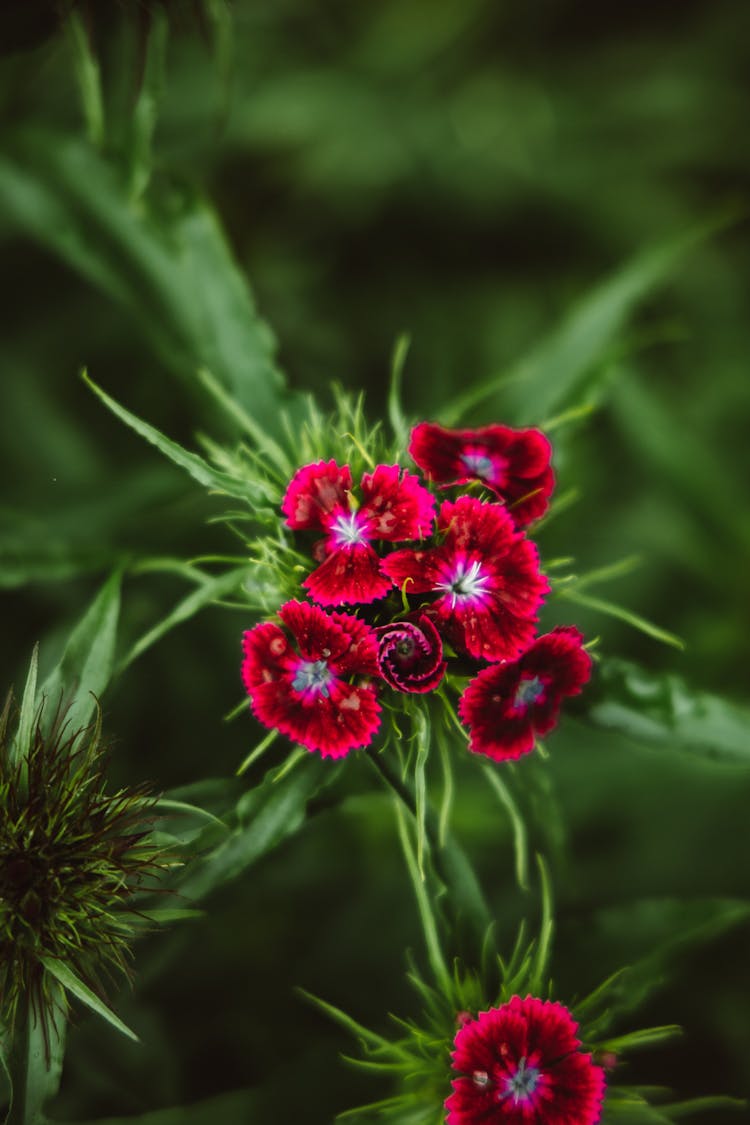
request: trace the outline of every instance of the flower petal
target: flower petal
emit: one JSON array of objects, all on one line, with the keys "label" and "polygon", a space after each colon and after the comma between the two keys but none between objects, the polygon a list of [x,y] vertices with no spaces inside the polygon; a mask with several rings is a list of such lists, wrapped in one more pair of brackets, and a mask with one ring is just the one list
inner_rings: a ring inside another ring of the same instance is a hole
[{"label": "flower petal", "polygon": [[510,664],[498,664],[482,669],[468,685],[459,701],[458,714],[470,731],[469,749],[498,761],[517,758],[533,749],[536,736],[546,734],[556,725],[563,696],[578,694],[591,675],[591,658],[583,647],[583,635],[573,627],[560,627],[537,639],[520,659]]},{"label": "flower petal", "polygon": [[375,550],[368,543],[359,543],[334,550],[301,584],[320,605],[334,606],[345,604],[368,604],[386,595],[392,588],[392,581],[381,572],[381,562]]},{"label": "flower petal", "polygon": [[417,539],[430,535],[434,519],[434,498],[421,484],[416,476],[402,470],[399,466],[378,465],[372,474],[363,474],[361,486],[363,500],[362,509],[369,517],[371,538],[393,541]]},{"label": "flower petal", "polygon": [[322,530],[325,526],[326,518],[337,505],[347,505],[347,498],[352,486],[351,472],[348,465],[338,466],[335,460],[311,463],[298,469],[287,488],[282,504],[282,510],[287,518],[287,525],[294,530]]}]

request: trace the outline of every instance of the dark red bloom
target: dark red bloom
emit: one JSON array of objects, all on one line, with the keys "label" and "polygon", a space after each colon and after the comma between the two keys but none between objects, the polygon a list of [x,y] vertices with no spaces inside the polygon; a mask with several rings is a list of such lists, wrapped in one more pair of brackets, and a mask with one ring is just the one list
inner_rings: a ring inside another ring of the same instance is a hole
[{"label": "dark red bloom", "polygon": [[563,696],[578,694],[590,677],[592,661],[583,644],[583,636],[575,627],[565,626],[539,637],[521,658],[513,663],[483,668],[466,688],[459,702],[459,716],[470,729],[469,749],[497,760],[515,759],[533,749],[536,735],[546,734],[556,724]]},{"label": "dark red bloom", "polygon": [[353,498],[350,468],[330,460],[307,465],[298,470],[288,487],[282,505],[288,526],[296,530],[322,530],[326,537],[315,546],[314,555],[322,564],[302,583],[316,602],[325,605],[372,602],[388,593],[393,584],[382,571],[379,557],[371,544],[373,540],[392,542],[419,539],[431,532],[434,515],[434,499],[416,477],[397,466],[378,465],[372,474],[363,474],[360,488],[362,502],[358,504]]},{"label": "dark red bloom", "polygon": [[476,1020],[464,1024],[456,1033],[452,1057],[454,1069],[461,1075],[452,1082],[453,1092],[445,1102],[447,1125],[596,1125],[600,1120],[606,1084],[604,1070],[593,1063],[590,1054],[580,1051],[581,1043],[577,1036],[578,1024],[562,1004],[528,996],[524,999],[514,996],[509,1002],[479,1014]]},{"label": "dark red bloom", "polygon": [[450,430],[434,423],[424,422],[413,428],[409,449],[411,457],[432,481],[445,484],[461,484],[473,479],[480,480],[505,502],[518,527],[526,526],[544,514],[554,487],[554,475],[550,465],[552,447],[543,433],[536,429],[515,429],[501,425],[492,425],[473,430]]},{"label": "dark red bloom", "polygon": [[474,497],[465,496],[442,504],[438,519],[439,545],[421,550],[402,549],[386,557],[380,565],[383,572],[410,595],[434,593],[439,595],[429,608],[429,614],[457,648],[475,658],[496,661],[516,658],[533,640],[539,607],[550,586],[540,572],[536,547],[515,527],[512,519],[501,505],[482,502]]},{"label": "dark red bloom", "polygon": [[432,621],[424,614],[417,614],[410,619],[398,621],[375,629],[379,641],[378,662],[381,675],[389,685],[399,691],[411,693],[424,693],[435,689],[443,678],[446,667],[441,639]]},{"label": "dark red bloom", "polygon": [[354,748],[368,745],[380,725],[376,686],[365,677],[378,676],[377,641],[373,632],[365,623],[345,613],[326,613],[317,606],[290,600],[279,611],[279,616],[297,645],[275,623],[263,623],[244,633],[242,675],[255,717],[265,726],[275,729],[312,751],[319,751],[323,757],[340,758]]}]

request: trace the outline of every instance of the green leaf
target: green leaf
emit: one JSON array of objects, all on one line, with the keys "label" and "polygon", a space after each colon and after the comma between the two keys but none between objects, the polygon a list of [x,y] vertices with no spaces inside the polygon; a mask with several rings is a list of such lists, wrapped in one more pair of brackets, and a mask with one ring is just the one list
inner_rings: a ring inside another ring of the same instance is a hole
[{"label": "green leaf", "polygon": [[102,96],[100,68],[96,57],[91,48],[85,26],[77,12],[71,11],[68,17],[67,24],[73,46],[73,55],[88,139],[96,148],[102,145],[104,138],[104,109]]},{"label": "green leaf", "polygon": [[132,201],[139,200],[148,186],[152,169],[152,142],[157,120],[157,113],[163,90],[168,30],[167,15],[157,7],[151,14],[145,61],[136,102],[130,118],[129,157],[129,196]]},{"label": "green leaf", "polygon": [[90,606],[71,634],[61,658],[40,689],[50,702],[50,710],[54,712],[59,694],[76,690],[68,715],[71,731],[87,725],[96,705],[96,700],[102,695],[109,683],[113,670],[116,636],[120,605],[122,570],[117,570],[106,581]]},{"label": "green leaf", "polygon": [[33,650],[22,699],[18,727],[14,741],[10,762],[16,761],[25,756],[30,749],[35,717],[37,712],[37,701],[36,690],[38,671],[38,657],[39,647],[37,643]]},{"label": "green leaf", "polygon": [[587,608],[594,610],[623,621],[639,631],[661,642],[681,650],[685,649],[685,643],[677,636],[658,626],[632,611],[607,600],[580,592],[577,586],[561,588],[555,595]]},{"label": "green leaf", "polygon": [[251,500],[257,497],[258,489],[253,487],[249,481],[242,481],[228,474],[215,469],[200,456],[185,449],[120,405],[93,381],[84,369],[82,378],[104,404],[123,422],[156,448],[171,461],[187,472],[192,478],[205,487],[244,500]]},{"label": "green leaf", "polygon": [[[652,992],[670,978],[677,968],[679,956],[697,945],[704,945],[730,928],[750,918],[750,903],[734,899],[698,899],[687,901],[671,898],[640,900],[598,910],[592,916],[588,928],[603,947],[609,946],[617,956],[617,944],[627,935],[627,942],[649,950],[647,954],[611,978],[596,994],[596,1000],[586,1008],[586,1041],[598,1041],[615,1021],[638,1008]],[[599,1006],[601,1010],[597,1017],[591,1009]]]},{"label": "green leaf", "polygon": [[446,995],[450,994],[451,978],[441,946],[435,917],[423,874],[419,869],[416,855],[409,839],[408,830],[402,804],[398,797],[394,795],[393,799],[397,820],[399,835],[413,889],[415,894],[429,961],[437,984]]},{"label": "green leaf", "polygon": [[137,209],[128,199],[128,188],[104,156],[76,137],[24,127],[4,136],[0,167],[0,206],[6,223],[24,232],[58,255],[123,308],[137,330],[144,334],[165,367],[182,378],[193,378],[200,367],[207,367],[237,398],[261,426],[270,432],[281,432],[279,405],[285,389],[275,362],[275,338],[259,317],[247,283],[232,258],[220,225],[209,205],[172,185],[163,205],[142,199]]},{"label": "green leaf", "polygon": [[693,690],[677,675],[651,673],[629,662],[608,659],[601,662],[592,692],[593,700],[588,710],[588,719],[598,726],[619,731],[641,742],[663,744],[671,749],[688,751],[719,763],[750,765],[750,708],[708,693]]},{"label": "green leaf", "polygon": [[40,961],[48,972],[70,993],[128,1038],[138,1042],[138,1036],[120,1020],[102,1000],[82,981],[76,976],[65,962],[51,957],[41,956]]},{"label": "green leaf", "polygon": [[309,1003],[322,1012],[371,1049],[383,1048],[387,1050],[391,1045],[389,1041],[360,1024],[342,1010],[298,986],[294,991]]},{"label": "green leaf", "polygon": [[601,364],[636,305],[670,277],[685,254],[698,243],[725,225],[727,218],[723,216],[711,220],[684,235],[641,253],[588,293],[557,328],[509,371],[500,376],[475,384],[439,412],[444,425],[455,425],[466,413],[503,389],[506,415],[521,425],[538,424],[548,416],[569,404],[579,394],[596,364]]},{"label": "green leaf", "polygon": [[117,672],[121,672],[174,627],[187,621],[199,611],[209,605],[214,603],[227,594],[236,590],[249,573],[249,567],[243,566],[229,571],[214,578],[207,578],[196,590],[180,601],[177,605],[165,618],[139,638],[119,663]]},{"label": "green leaf", "polygon": [[409,426],[403,411],[401,399],[403,370],[406,362],[410,345],[410,339],[408,335],[402,333],[397,339],[394,347],[391,364],[391,376],[387,403],[388,415],[396,446],[401,450],[405,450],[409,432]]},{"label": "green leaf", "polygon": [[53,985],[49,991],[50,1006],[39,1013],[34,1012],[28,997],[24,997],[18,1011],[13,1033],[4,1033],[0,1046],[4,1069],[8,1077],[10,1088],[10,1104],[4,1125],[43,1125],[47,1120],[43,1112],[45,1103],[58,1092],[61,1077],[65,1040],[65,997],[57,994],[57,986]]},{"label": "green leaf", "polygon": [[528,836],[525,822],[509,788],[501,778],[496,766],[483,766],[483,771],[490,785],[495,791],[501,803],[507,812],[511,822],[513,832],[516,867],[516,877],[520,889],[525,891],[529,888],[528,877]]},{"label": "green leaf", "polygon": [[552,894],[551,885],[548,871],[543,857],[538,853],[536,857],[540,876],[542,915],[540,923],[538,940],[535,948],[529,984],[530,990],[535,994],[541,994],[544,988],[551,948],[552,935],[554,928]]},{"label": "green leaf", "polygon": [[298,830],[304,824],[308,804],[322,788],[332,783],[339,771],[336,764],[308,755],[308,760],[282,782],[276,783],[274,770],[269,771],[261,784],[243,795],[236,807],[240,824],[217,848],[185,869],[177,881],[177,889],[182,897],[191,901],[198,901],[220,886],[238,877],[260,858]]}]

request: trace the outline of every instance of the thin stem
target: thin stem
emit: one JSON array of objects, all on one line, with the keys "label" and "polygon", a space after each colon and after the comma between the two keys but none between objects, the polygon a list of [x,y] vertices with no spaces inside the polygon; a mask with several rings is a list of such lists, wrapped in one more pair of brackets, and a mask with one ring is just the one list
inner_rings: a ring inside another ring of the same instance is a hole
[{"label": "thin stem", "polygon": [[[490,913],[473,870],[457,842],[447,832],[441,847],[439,822],[432,809],[427,807],[425,818],[425,828],[433,869],[448,891],[448,900],[454,913],[468,924],[474,959],[479,956],[490,921]],[[382,754],[370,752],[365,755],[380,777],[386,788],[395,795],[415,820],[417,812],[416,797],[411,788],[391,766]]]}]

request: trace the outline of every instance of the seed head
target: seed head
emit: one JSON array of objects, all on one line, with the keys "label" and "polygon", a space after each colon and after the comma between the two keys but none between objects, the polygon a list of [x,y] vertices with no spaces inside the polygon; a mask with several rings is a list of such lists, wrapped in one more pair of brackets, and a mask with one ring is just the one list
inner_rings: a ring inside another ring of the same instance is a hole
[{"label": "seed head", "polygon": [[91,725],[71,732],[64,707],[59,707],[50,724],[44,722],[45,701],[37,711],[25,746],[17,744],[12,722],[17,710],[10,692],[0,719],[0,1019],[9,1027],[13,1026],[20,996],[29,996],[34,1011],[40,1013],[50,1006],[52,993],[43,963],[46,958],[61,962],[102,999],[106,982],[120,975],[130,976],[130,944],[139,921],[132,894],[156,875],[164,858],[150,839],[154,800],[145,786],[107,793],[104,774],[107,753],[102,743],[100,710]]}]

